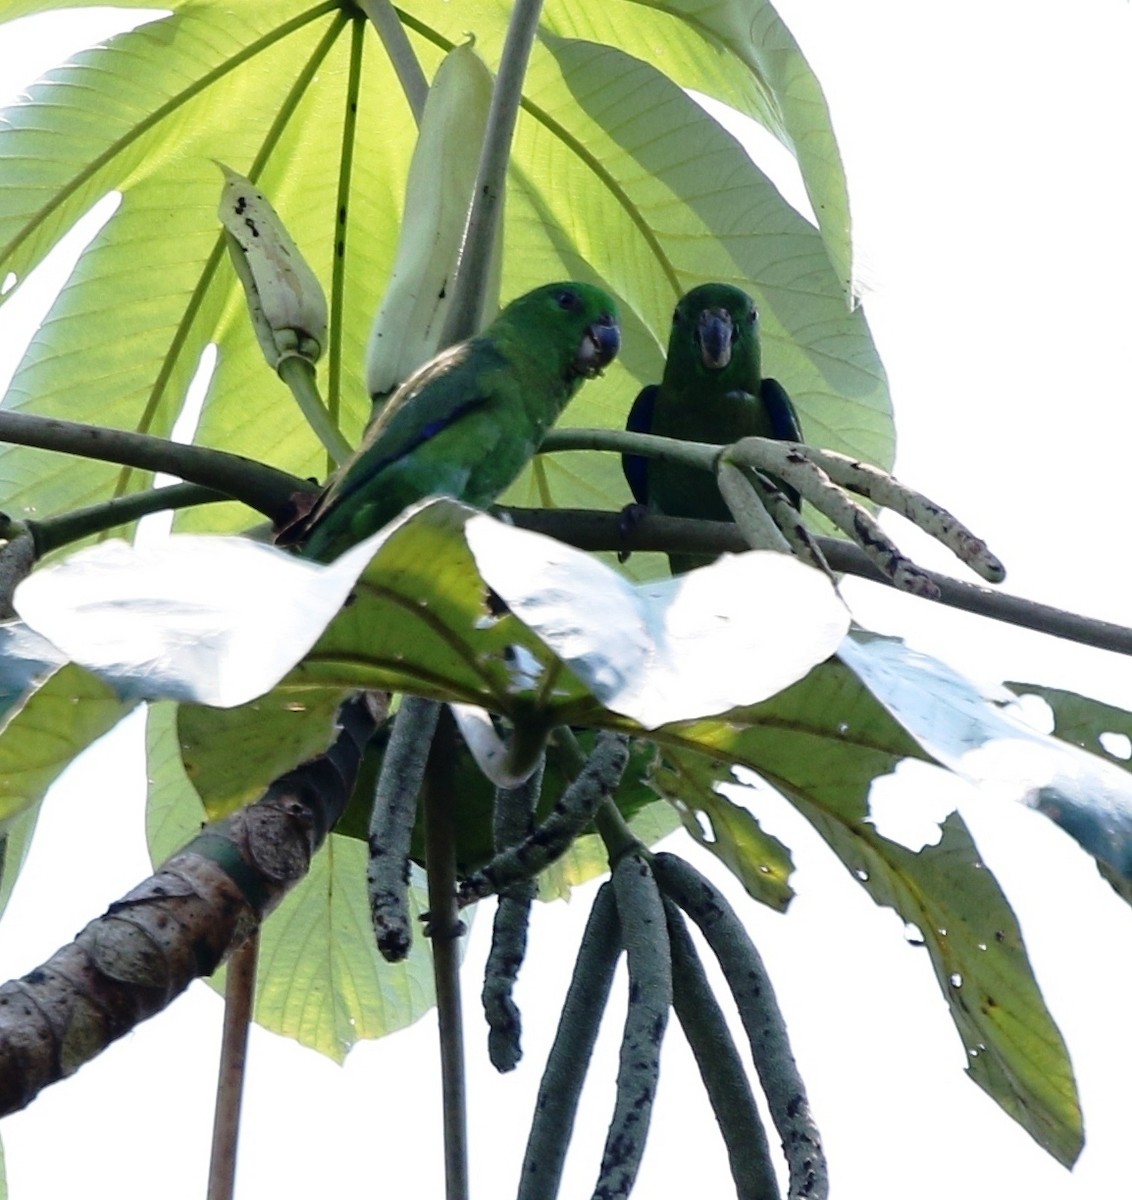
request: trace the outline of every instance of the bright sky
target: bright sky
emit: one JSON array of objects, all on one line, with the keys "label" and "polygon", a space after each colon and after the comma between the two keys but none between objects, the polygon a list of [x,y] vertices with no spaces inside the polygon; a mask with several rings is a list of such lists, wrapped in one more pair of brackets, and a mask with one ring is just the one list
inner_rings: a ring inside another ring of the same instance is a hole
[{"label": "bright sky", "polygon": [[[891,378],[900,438],[898,474],[970,522],[1007,564],[1009,590],[1127,624],[1128,565],[1120,529],[1132,397],[1126,363],[1132,308],[1128,136],[1132,107],[1132,10],[1121,0],[1076,5],[970,0],[935,7],[890,0],[780,0],[779,7],[824,84],[848,169],[870,321]],[[756,803],[766,826],[796,848],[798,899],[784,918],[738,898],[775,981],[830,1156],[835,1197],[893,1200],[1012,1195],[1081,1200],[1127,1188],[1132,917],[1068,840],[1028,811],[958,787],[953,792],[1019,914],[1040,984],[1073,1054],[1086,1113],[1087,1147],[1073,1175],[1059,1168],[963,1076],[964,1056],[922,951],[907,945],[898,918],[876,908],[788,806],[764,795]],[[171,1200],[203,1195],[220,1005],[203,985],[1,1127],[14,1197],[84,1194],[99,1177],[121,1197],[160,1192]],[[242,1196],[376,1193],[442,1195],[432,1020],[353,1052],[344,1070],[269,1034],[254,1033],[239,1186]],[[96,747],[48,800],[35,847],[0,931],[0,972],[23,974],[148,872],[141,834],[142,770],[120,742]],[[474,1194],[512,1193],[538,1078],[588,899],[540,908],[519,995],[527,1022],[526,1058],[516,1075],[499,1079],[486,1067],[476,995],[488,921],[479,920],[470,943],[467,988]],[[977,678],[1034,680],[1080,691],[1132,709],[1132,666],[1127,660],[941,609],[862,584],[850,588],[860,622],[907,638]],[[720,1143],[679,1036],[672,1036],[639,1197],[729,1194]],[[563,1194],[588,1195],[604,1139],[619,1031],[609,1023],[595,1087],[588,1092]],[[84,37],[78,20],[0,42],[0,93],[10,93]],[[901,528],[898,536],[926,563],[951,571],[947,559]],[[0,380],[18,349],[15,327],[0,324]],[[890,790],[897,803],[913,804],[928,782],[915,776]],[[111,826],[103,808],[115,796],[128,812]]]}]

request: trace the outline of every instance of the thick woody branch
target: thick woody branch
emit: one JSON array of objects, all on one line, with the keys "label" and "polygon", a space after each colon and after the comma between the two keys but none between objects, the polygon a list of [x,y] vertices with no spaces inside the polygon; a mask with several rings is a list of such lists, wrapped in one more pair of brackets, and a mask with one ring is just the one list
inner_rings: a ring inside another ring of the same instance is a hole
[{"label": "thick woody branch", "polygon": [[150,877],[81,931],[75,940],[23,978],[0,985],[0,1116],[26,1107],[43,1087],[67,1077],[140,1022],[165,1008],[195,978],[208,975],[253,931],[307,872],[313,856],[345,809],[365,746],[381,713],[364,693],[344,703],[339,713],[340,735],[327,751],[276,780],[259,801],[224,821],[207,827]]}]

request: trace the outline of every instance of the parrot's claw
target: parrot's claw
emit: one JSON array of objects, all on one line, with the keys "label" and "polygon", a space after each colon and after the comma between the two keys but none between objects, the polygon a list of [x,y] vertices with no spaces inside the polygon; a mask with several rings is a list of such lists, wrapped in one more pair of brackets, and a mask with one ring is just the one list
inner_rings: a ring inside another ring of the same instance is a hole
[{"label": "parrot's claw", "polygon": [[[648,515],[649,511],[647,506],[634,502],[623,507],[619,514],[618,525],[619,539],[623,543],[630,537],[642,519]],[[617,551],[617,559],[619,563],[625,563],[630,558],[632,551],[623,547]]]}]

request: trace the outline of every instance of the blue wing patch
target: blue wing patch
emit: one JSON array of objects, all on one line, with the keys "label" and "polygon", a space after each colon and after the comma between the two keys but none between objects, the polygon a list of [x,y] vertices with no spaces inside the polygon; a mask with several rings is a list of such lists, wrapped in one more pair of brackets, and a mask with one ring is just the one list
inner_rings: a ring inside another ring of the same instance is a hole
[{"label": "blue wing patch", "polygon": [[[660,386],[655,384],[647,386],[640,391],[629,412],[625,426],[627,432],[651,433],[655,403]],[[623,472],[632,494],[637,502],[643,505],[648,505],[648,459],[639,455],[622,454],[621,459]]]},{"label": "blue wing patch", "polygon": [[760,387],[760,398],[772,424],[773,436],[776,440],[804,441],[798,416],[793,404],[784,388],[775,379],[767,378],[762,380]]}]

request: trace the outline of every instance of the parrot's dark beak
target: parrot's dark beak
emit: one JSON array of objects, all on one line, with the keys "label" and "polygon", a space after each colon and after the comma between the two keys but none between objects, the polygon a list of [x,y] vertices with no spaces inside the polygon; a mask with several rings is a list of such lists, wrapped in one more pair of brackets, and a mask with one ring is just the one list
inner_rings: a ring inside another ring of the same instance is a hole
[{"label": "parrot's dark beak", "polygon": [[710,370],[719,370],[725,368],[730,361],[735,332],[734,324],[730,314],[726,309],[712,308],[703,310],[700,314],[696,330],[696,335],[704,367]]},{"label": "parrot's dark beak", "polygon": [[619,350],[621,341],[619,327],[615,318],[609,314],[603,314],[586,329],[574,360],[575,369],[581,374],[587,377],[592,377],[597,374],[614,359]]}]

